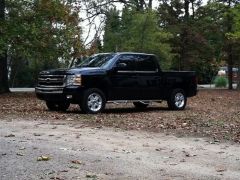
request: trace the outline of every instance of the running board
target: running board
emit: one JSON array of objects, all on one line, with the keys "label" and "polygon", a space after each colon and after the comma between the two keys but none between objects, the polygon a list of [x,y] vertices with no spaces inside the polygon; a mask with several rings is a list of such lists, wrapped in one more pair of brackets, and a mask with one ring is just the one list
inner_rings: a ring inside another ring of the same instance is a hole
[{"label": "running board", "polygon": [[148,104],[153,102],[162,103],[162,100],[115,100],[111,101],[107,101],[107,103],[115,103],[113,104],[127,103],[140,102],[144,104]]}]

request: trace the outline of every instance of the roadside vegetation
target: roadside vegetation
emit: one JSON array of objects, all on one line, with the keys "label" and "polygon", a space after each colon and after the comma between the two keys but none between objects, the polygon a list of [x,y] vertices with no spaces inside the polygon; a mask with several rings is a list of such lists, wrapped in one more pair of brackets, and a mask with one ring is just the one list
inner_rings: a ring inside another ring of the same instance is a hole
[{"label": "roadside vegetation", "polygon": [[214,81],[215,87],[226,87],[228,83],[228,82],[227,78],[222,76],[219,76],[215,78]]}]

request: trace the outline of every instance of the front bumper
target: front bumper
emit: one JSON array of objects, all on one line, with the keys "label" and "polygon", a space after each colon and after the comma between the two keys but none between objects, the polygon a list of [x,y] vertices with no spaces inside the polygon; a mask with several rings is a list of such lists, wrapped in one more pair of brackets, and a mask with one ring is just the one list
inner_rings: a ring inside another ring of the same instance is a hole
[{"label": "front bumper", "polygon": [[37,98],[47,101],[53,101],[57,102],[61,101],[68,101],[71,103],[79,103],[81,98],[82,92],[83,94],[84,87],[76,86],[58,87],[43,87],[37,86],[35,89],[35,91]]}]

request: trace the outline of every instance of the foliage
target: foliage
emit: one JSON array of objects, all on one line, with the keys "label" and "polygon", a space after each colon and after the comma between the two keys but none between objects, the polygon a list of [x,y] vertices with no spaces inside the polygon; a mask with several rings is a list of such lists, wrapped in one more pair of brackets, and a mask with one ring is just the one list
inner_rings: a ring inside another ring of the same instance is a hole
[{"label": "foliage", "polygon": [[115,7],[114,9],[111,9],[107,12],[106,17],[105,25],[104,30],[104,39],[103,37],[104,51],[107,52],[111,52],[118,51],[121,47],[121,33],[120,29],[121,27],[120,22],[121,24],[119,12]]},{"label": "foliage", "polygon": [[172,38],[171,33],[165,32],[158,26],[156,13],[153,11],[137,12],[131,9],[125,8],[122,13],[122,15],[120,18],[118,11],[114,10],[110,11],[107,17],[105,28],[104,41],[104,51],[131,51],[138,52],[153,53],[158,55],[162,64],[164,68],[168,68],[170,66],[172,57],[171,50],[169,43],[169,39]]},{"label": "foliage", "polygon": [[171,49],[168,41],[172,37],[170,33],[165,32],[160,28],[159,27],[158,28],[156,15],[154,11],[140,12],[139,13],[130,11],[131,17],[130,15],[130,20],[124,22],[123,27],[123,36],[121,37],[128,37],[127,39],[123,38],[123,42],[122,49],[124,51],[131,51],[151,53],[157,54],[160,59],[160,63],[162,61],[165,66],[170,65],[172,56],[171,53]]},{"label": "foliage", "polygon": [[[29,62],[29,68],[33,70],[34,79],[40,70],[58,67],[69,63],[72,58],[79,56],[83,47],[81,40],[81,29],[79,25],[80,18],[79,17],[79,10],[75,8],[70,4],[60,0],[51,1],[45,0],[25,0],[21,1],[13,0],[6,0],[6,18],[5,22],[1,22],[1,30],[3,34],[0,39],[0,52],[7,51],[8,57],[10,60],[11,64],[17,64],[11,61],[18,61],[19,59]],[[14,73],[14,68],[10,71]]]},{"label": "foliage", "polygon": [[[5,21],[0,21],[0,55],[7,51],[8,59],[11,67],[11,84],[17,84],[18,80],[12,78],[16,76],[21,82],[20,74],[31,75],[35,80],[39,70],[66,66],[72,58],[88,55],[98,52],[133,51],[157,54],[164,69],[169,68],[176,70],[196,70],[201,83],[209,83],[217,72],[217,67],[221,64],[227,64],[231,66],[240,64],[240,8],[239,1],[233,0],[209,0],[207,4],[203,4],[200,0],[159,0],[159,5],[155,11],[152,5],[155,0],[115,0],[86,0],[80,1],[58,0],[51,1],[47,0],[6,0],[6,16]],[[91,25],[97,16],[101,16],[101,21],[104,21],[104,33],[99,32],[87,47],[85,48],[81,39],[82,33],[80,25],[82,12],[85,10],[87,14],[87,19]],[[22,67],[23,72],[20,73],[18,68],[21,62],[29,62]],[[26,82],[33,84],[30,77]],[[124,8],[116,8],[120,3]]]},{"label": "foliage", "polygon": [[214,80],[215,87],[226,87],[228,83],[228,81],[226,77],[222,76],[217,76]]}]

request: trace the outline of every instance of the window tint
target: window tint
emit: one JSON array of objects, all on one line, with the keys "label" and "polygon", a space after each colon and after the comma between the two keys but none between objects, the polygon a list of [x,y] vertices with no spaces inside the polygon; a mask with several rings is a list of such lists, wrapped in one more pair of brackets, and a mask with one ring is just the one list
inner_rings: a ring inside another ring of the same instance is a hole
[{"label": "window tint", "polygon": [[136,56],[132,55],[122,55],[117,62],[117,65],[121,63],[123,63],[127,65],[124,67],[118,67],[119,70],[126,71],[134,71],[135,69],[135,62]]},{"label": "window tint", "polygon": [[140,55],[137,60],[136,63],[137,72],[138,71],[155,71],[157,70],[157,66],[155,61],[154,60],[154,56],[144,55]]}]

